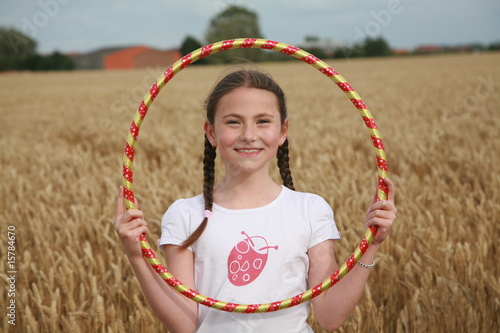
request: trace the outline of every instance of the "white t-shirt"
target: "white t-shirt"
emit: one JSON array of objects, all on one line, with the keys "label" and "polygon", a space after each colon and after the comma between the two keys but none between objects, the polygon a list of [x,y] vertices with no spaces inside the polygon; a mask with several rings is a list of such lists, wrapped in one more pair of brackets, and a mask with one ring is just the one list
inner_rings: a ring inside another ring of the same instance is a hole
[{"label": "white t-shirt", "polygon": [[[299,294],[307,290],[307,277],[309,265],[308,249],[328,239],[339,239],[340,235],[333,220],[333,212],[325,200],[317,195],[293,191],[283,186],[280,195],[268,205],[253,209],[231,210],[214,204],[212,215],[203,234],[189,249],[194,252],[195,264],[195,289],[202,294],[218,300],[243,304],[259,304],[282,300]],[[254,314],[229,313],[199,305],[197,332],[313,332],[306,322],[311,307],[307,302],[296,306],[270,313]],[[160,245],[170,244],[181,245],[203,220],[204,202],[202,195],[187,199],[179,199],[170,206],[162,219],[162,234],[159,241]]]}]

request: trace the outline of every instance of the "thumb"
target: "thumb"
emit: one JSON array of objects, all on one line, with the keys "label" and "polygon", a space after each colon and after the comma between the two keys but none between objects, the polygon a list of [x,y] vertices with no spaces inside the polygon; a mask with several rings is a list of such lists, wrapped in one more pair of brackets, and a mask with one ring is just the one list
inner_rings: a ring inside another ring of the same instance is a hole
[{"label": "thumb", "polygon": [[370,206],[379,201],[378,196],[378,192],[379,186],[377,182],[375,189],[374,196],[373,194],[372,200],[370,204]]},{"label": "thumb", "polygon": [[387,178],[386,177],[385,181],[388,191],[388,200],[394,203],[395,192],[395,188],[394,184],[391,179]]}]

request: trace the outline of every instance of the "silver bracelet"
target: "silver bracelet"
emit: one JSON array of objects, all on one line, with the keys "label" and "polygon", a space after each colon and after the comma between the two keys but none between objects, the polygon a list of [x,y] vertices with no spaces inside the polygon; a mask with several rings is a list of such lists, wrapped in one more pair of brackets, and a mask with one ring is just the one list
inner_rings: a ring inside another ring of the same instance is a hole
[{"label": "silver bracelet", "polygon": [[375,265],[375,261],[372,262],[372,264],[368,265],[360,261],[358,261],[357,264],[362,267],[368,269],[370,269],[374,267]]}]

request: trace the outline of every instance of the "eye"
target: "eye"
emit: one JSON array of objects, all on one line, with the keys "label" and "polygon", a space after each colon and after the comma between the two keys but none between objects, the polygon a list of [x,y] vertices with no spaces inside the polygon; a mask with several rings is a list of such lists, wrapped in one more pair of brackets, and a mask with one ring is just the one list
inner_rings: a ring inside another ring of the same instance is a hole
[{"label": "eye", "polygon": [[233,125],[239,124],[240,123],[236,120],[228,120],[227,119],[226,124]]},{"label": "eye", "polygon": [[270,123],[272,122],[268,119],[260,119],[256,122],[259,124],[265,124]]}]

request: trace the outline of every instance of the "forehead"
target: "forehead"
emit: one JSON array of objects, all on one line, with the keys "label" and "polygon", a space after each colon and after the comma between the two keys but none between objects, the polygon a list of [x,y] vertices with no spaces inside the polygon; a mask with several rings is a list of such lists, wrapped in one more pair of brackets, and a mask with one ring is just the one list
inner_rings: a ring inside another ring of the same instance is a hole
[{"label": "forehead", "polygon": [[222,116],[227,113],[235,113],[245,115],[251,115],[255,113],[262,113],[264,112],[280,114],[278,99],[275,94],[267,90],[248,87],[241,87],[236,89],[235,89],[220,98],[216,108],[216,116]]}]

